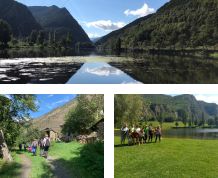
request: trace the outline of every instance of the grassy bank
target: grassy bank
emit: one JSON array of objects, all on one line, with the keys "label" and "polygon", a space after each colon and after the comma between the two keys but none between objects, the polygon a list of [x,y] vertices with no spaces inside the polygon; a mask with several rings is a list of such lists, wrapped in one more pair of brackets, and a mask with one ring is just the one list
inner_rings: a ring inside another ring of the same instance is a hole
[{"label": "grassy bank", "polygon": [[218,177],[218,171],[217,173],[218,165],[218,141],[214,140],[203,140],[181,139],[163,139],[161,143],[156,143],[147,144],[139,146],[129,146],[119,147],[120,139],[119,137],[115,137],[115,178],[128,177],[133,178],[137,177],[166,178],[213,178]]}]

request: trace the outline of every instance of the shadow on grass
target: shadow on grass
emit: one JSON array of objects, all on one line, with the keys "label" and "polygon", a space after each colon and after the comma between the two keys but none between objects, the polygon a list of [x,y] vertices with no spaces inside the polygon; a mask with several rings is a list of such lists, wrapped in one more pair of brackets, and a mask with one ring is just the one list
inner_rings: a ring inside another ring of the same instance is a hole
[{"label": "shadow on grass", "polygon": [[22,166],[21,164],[14,162],[8,163],[10,162],[0,162],[0,177],[3,178],[19,177],[20,177]]},{"label": "shadow on grass", "polygon": [[75,151],[71,152],[74,156],[72,159],[68,160],[63,159],[63,158],[52,160],[50,160],[51,167],[53,171],[54,174],[58,177],[63,178],[67,178],[76,177],[80,178],[84,177],[89,178],[96,178],[94,177],[103,178],[104,176],[104,144],[102,143],[95,143],[93,144],[87,144]]},{"label": "shadow on grass", "polygon": [[[115,144],[117,145],[114,145],[114,147],[129,147],[134,146],[138,146],[140,145],[138,144],[130,144],[132,145],[126,144],[121,144],[123,145],[119,144]],[[147,143],[139,144],[142,145],[153,144],[160,143],[158,142],[145,142]]]},{"label": "shadow on grass", "polygon": [[[52,171],[50,166],[46,163],[45,162],[41,164],[43,164],[43,174],[37,177],[42,178],[54,178],[55,177]],[[66,178],[64,177],[59,177],[62,178]],[[57,178],[59,178],[58,176]]]}]

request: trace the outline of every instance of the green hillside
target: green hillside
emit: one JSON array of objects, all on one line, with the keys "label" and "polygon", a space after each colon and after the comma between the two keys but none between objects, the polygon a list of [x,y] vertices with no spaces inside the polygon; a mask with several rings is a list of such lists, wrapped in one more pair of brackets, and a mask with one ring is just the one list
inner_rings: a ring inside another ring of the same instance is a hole
[{"label": "green hillside", "polygon": [[121,29],[111,33],[100,39],[96,44],[104,47],[105,48],[114,48],[114,47],[120,38],[121,42],[121,46],[124,48],[182,48],[210,47],[214,47],[218,45],[218,0],[172,0],[163,6],[154,14],[137,20],[131,24]]}]

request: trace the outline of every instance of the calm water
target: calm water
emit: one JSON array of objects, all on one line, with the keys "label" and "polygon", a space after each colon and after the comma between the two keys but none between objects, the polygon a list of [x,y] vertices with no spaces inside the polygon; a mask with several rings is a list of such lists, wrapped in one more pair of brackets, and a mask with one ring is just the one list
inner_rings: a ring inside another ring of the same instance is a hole
[{"label": "calm water", "polygon": [[185,138],[204,139],[218,139],[218,129],[208,129],[194,128],[182,129],[184,128],[180,128],[178,129],[171,129],[164,131],[164,137]]},{"label": "calm water", "polygon": [[76,74],[71,77],[67,83],[68,84],[137,84],[141,83],[132,78],[128,75],[122,71],[112,66],[105,62],[88,62],[84,64],[83,65],[76,73]]},{"label": "calm water", "polygon": [[[163,137],[172,138],[184,138],[201,139],[218,139],[218,129],[210,129],[192,128],[180,128],[178,129],[173,129],[163,130]],[[114,136],[120,136],[120,131],[116,130],[114,134],[116,135]]]},{"label": "calm water", "polygon": [[[136,84],[138,83],[151,84],[218,84],[218,61],[214,60],[195,58],[189,58],[166,56],[150,56],[138,53],[139,54],[123,54],[119,56],[110,56],[100,55],[93,52],[77,53],[70,51],[47,50],[43,49],[39,52],[32,50],[24,50],[22,53],[15,50],[11,51],[0,52],[0,84],[21,83],[21,84],[30,83],[46,83],[63,84],[67,83],[80,84],[123,84],[127,83]],[[68,57],[60,57],[62,56],[70,56]]]}]

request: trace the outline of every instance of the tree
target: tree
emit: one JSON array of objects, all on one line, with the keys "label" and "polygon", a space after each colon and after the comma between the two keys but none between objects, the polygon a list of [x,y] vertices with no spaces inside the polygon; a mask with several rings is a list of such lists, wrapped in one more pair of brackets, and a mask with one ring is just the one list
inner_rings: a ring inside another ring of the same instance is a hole
[{"label": "tree", "polygon": [[216,116],[215,119],[215,124],[217,128],[218,126],[218,116]]},{"label": "tree", "polygon": [[66,133],[69,134],[73,133],[74,134],[82,134],[86,133],[91,125],[102,118],[103,116],[103,95],[95,95],[91,96],[87,95],[80,95],[77,97],[77,101],[78,103],[75,109],[71,110],[66,117],[66,121],[63,127],[62,132],[66,134]]},{"label": "tree", "polygon": [[179,125],[179,124],[176,120],[175,126],[178,127]]},{"label": "tree", "polygon": [[0,128],[3,130],[5,137],[6,142],[10,148],[11,147],[16,143],[16,140],[20,133],[20,130],[22,122],[25,118],[29,117],[29,111],[36,111],[37,107],[35,103],[35,99],[36,99],[35,95],[9,95],[9,97],[4,96],[0,94]]},{"label": "tree", "polygon": [[45,35],[43,31],[40,31],[38,34],[37,39],[37,43],[41,45],[43,45],[45,40]]},{"label": "tree", "polygon": [[11,36],[12,34],[11,29],[8,23],[2,20],[0,20],[0,44],[4,45],[3,46],[3,47],[7,47],[8,42],[11,40]]},{"label": "tree", "polygon": [[38,32],[35,30],[33,30],[30,35],[29,40],[30,45],[31,44],[35,44],[37,42]]},{"label": "tree", "polygon": [[143,97],[142,99],[141,95],[115,95],[115,125],[116,127],[120,127],[123,123],[134,124],[138,124],[139,120],[143,117],[145,117],[143,110],[145,110],[143,103]]},{"label": "tree", "polygon": [[215,119],[213,118],[209,118],[208,121],[208,125],[210,126],[214,126],[215,124]]}]

